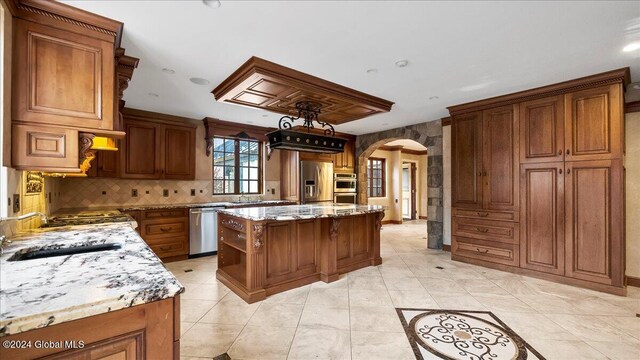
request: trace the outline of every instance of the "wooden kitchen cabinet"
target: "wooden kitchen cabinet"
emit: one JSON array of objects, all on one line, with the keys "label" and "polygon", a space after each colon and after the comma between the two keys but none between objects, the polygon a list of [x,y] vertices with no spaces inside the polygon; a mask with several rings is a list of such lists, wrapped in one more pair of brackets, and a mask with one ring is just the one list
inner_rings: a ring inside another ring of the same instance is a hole
[{"label": "wooden kitchen cabinet", "polygon": [[458,208],[472,208],[470,209],[482,208],[482,126],[482,112],[473,113],[456,116],[455,120],[452,127],[452,187],[454,190],[452,193],[452,206]]},{"label": "wooden kitchen cabinet", "polygon": [[565,161],[618,159],[622,157],[624,140],[623,133],[623,102],[622,89],[619,84],[593,88],[573,92],[565,95]]},{"label": "wooden kitchen cabinet", "polygon": [[195,179],[195,138],[196,126],[187,123],[183,124],[177,124],[158,118],[158,114],[136,111],[136,116],[124,116],[124,129],[127,134],[123,142],[121,159],[122,163],[120,177],[135,179],[175,179],[188,180]]},{"label": "wooden kitchen cabinet", "polygon": [[143,239],[160,259],[164,262],[183,260],[188,259],[189,249],[189,213],[187,208],[178,208],[176,209],[156,209],[144,210],[140,212],[139,233]]},{"label": "wooden kitchen cabinet", "polygon": [[281,171],[281,183],[280,188],[281,194],[281,199],[284,200],[294,201],[298,202],[300,200],[299,165],[299,152],[286,150],[276,150],[280,151]]},{"label": "wooden kitchen cabinet", "polygon": [[358,267],[361,262],[369,258],[373,250],[373,245],[371,229],[375,229],[374,218],[362,215],[360,216],[353,216],[340,219],[336,243],[337,249],[337,266],[340,273],[351,271],[352,268]]},{"label": "wooden kitchen cabinet", "polygon": [[14,23],[14,69],[12,103],[13,120],[93,129],[112,130],[114,117],[114,39],[108,41],[46,25],[17,18]]},{"label": "wooden kitchen cabinet", "polygon": [[355,169],[355,142],[351,141],[345,142],[344,152],[334,154],[333,156],[334,172],[341,173],[354,173]]},{"label": "wooden kitchen cabinet", "polygon": [[13,124],[12,129],[12,166],[17,169],[68,172],[79,172],[79,168],[78,131],[64,128],[39,125]]},{"label": "wooden kitchen cabinet", "polygon": [[565,162],[565,236],[566,246],[565,275],[573,278],[615,286],[624,286],[624,266],[624,224],[623,173],[622,160],[601,160],[597,161]]},{"label": "wooden kitchen cabinet", "polygon": [[[2,341],[30,341],[32,346],[28,348],[12,348],[0,347],[0,358],[20,360],[25,359],[76,359],[80,360],[95,359],[111,359],[134,360],[152,359],[165,360],[180,358],[180,298],[176,297],[134,306],[128,308],[57,324],[3,337]],[[84,348],[69,349],[62,346],[67,341],[84,342]],[[35,346],[36,341],[58,344],[58,346],[39,347]]]},{"label": "wooden kitchen cabinet", "polygon": [[533,270],[560,275],[564,275],[564,259],[565,247],[564,228],[565,224],[564,203],[564,186],[565,175],[564,162],[542,162],[533,164],[522,164],[520,173],[521,195],[520,199],[521,203],[520,218],[521,244],[520,251],[521,267]]},{"label": "wooden kitchen cabinet", "polygon": [[564,116],[564,97],[561,95],[528,101],[520,104],[520,163],[528,163],[555,162],[564,160],[564,129],[565,125]]},{"label": "wooden kitchen cabinet", "polygon": [[[625,294],[624,281],[624,194],[623,167],[624,131],[622,94],[624,86],[629,82],[629,68],[625,68],[570,81],[498,97],[450,107],[452,121],[452,259],[488,266],[621,295]],[[519,230],[519,237],[511,237],[510,229]]]}]

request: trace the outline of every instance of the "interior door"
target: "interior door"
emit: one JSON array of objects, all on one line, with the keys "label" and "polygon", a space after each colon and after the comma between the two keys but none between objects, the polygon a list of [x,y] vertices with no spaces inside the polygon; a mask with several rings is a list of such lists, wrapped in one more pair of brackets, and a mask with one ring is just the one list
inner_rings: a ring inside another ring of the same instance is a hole
[{"label": "interior door", "polygon": [[520,211],[520,266],[529,269],[561,275],[565,273],[564,261],[564,162],[554,162],[552,163],[522,164],[520,173],[521,193],[520,200],[521,204]]},{"label": "interior door", "polygon": [[483,112],[483,157],[482,164],[483,186],[483,205],[484,209],[501,210],[518,210],[518,203],[519,191],[518,182],[519,176],[517,167],[519,134],[518,129],[518,123],[515,118],[515,106],[506,106],[487,110]]},{"label": "interior door", "polygon": [[601,161],[565,162],[565,209],[566,213],[565,222],[565,248],[566,258],[565,263],[566,275],[574,278],[622,287],[624,264],[617,263],[623,260],[623,235],[621,231],[623,227],[623,176],[622,161],[602,160]]},{"label": "interior door", "polygon": [[618,84],[574,92],[565,95],[565,124],[566,129],[565,138],[565,161],[612,159],[621,158],[624,140],[622,136],[623,116],[621,112],[623,108],[621,90],[621,86]]},{"label": "interior door", "polygon": [[563,96],[556,96],[524,102],[519,105],[520,111],[520,163],[556,162],[564,160],[564,100]]},{"label": "interior door", "polygon": [[410,164],[406,163],[408,164],[403,164],[402,173],[402,213],[403,219],[411,219],[411,190],[412,192],[411,183],[411,177]]},{"label": "interior door", "polygon": [[452,206],[460,208],[482,208],[482,187],[481,183],[482,175],[482,112],[473,113],[460,115],[453,118],[452,129]]}]

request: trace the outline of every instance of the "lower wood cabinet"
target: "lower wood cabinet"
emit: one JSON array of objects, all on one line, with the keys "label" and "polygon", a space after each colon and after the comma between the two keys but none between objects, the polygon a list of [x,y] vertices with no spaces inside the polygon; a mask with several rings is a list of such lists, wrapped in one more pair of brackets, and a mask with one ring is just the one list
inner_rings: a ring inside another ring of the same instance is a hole
[{"label": "lower wood cabinet", "polygon": [[[25,359],[68,359],[78,360],[109,359],[132,360],[156,359],[161,360],[179,359],[180,355],[180,296],[93,316],[3,337],[2,341],[30,341],[33,347],[25,349],[11,349],[0,346],[0,358],[20,360]],[[43,341],[59,344],[74,340],[77,348],[53,347],[55,346],[36,348],[35,341]],[[80,341],[84,342],[82,347],[78,346]]]},{"label": "lower wood cabinet", "polygon": [[319,256],[320,246],[320,222],[313,219],[288,222],[278,222],[268,223],[266,227],[265,248],[266,285],[271,285],[315,274],[320,270]]},{"label": "lower wood cabinet", "polygon": [[177,209],[157,209],[147,210],[125,211],[123,212],[134,218],[139,225],[136,230],[157,256],[165,262],[184,260],[188,258],[189,250],[189,218],[188,209],[184,208]]},{"label": "lower wood cabinet", "polygon": [[373,224],[374,218],[366,216],[354,216],[340,219],[337,238],[338,272],[345,272],[350,271],[350,267],[358,264],[364,260],[370,258],[373,244],[370,240],[372,238],[371,229],[375,229],[375,224]]}]

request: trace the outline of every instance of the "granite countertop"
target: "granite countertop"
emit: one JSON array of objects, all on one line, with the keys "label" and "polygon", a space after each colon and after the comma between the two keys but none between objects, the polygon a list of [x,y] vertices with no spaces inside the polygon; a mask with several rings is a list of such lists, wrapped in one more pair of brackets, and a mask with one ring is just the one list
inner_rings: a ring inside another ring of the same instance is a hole
[{"label": "granite countertop", "polygon": [[130,215],[124,214],[116,210],[112,210],[108,211],[84,211],[73,214],[61,214],[48,218],[47,224],[43,224],[41,228],[47,228],[67,226],[112,223],[121,223],[125,222],[130,224],[134,229],[138,226],[137,222]]},{"label": "granite countertop", "polygon": [[[112,223],[108,224],[63,227],[32,230],[16,237],[14,242],[4,248],[4,253],[0,258],[0,337],[57,324],[173,297],[183,292],[184,288],[162,263],[128,223]],[[95,245],[115,242],[120,245],[118,249],[96,252],[17,261],[8,261],[15,253],[28,249],[71,248],[84,245]]]},{"label": "granite countertop", "polygon": [[319,204],[317,205],[293,205],[273,207],[256,207],[218,210],[219,213],[226,214],[254,221],[273,220],[280,221],[284,221],[300,219],[325,218],[351,216],[355,215],[379,212],[384,212],[386,208],[380,205],[360,205],[338,204]]}]

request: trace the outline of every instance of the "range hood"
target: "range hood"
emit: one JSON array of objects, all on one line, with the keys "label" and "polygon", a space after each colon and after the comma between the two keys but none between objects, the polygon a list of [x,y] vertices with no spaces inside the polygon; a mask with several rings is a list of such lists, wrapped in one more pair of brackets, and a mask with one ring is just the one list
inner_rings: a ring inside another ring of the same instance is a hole
[{"label": "range hood", "polygon": [[[298,111],[298,117],[294,117],[285,115],[279,120],[279,130],[274,131],[267,134],[269,150],[279,149],[308,152],[325,153],[339,153],[344,152],[344,147],[348,140],[346,139],[335,137],[335,130],[331,124],[318,120],[321,104],[310,101],[303,101],[295,104]],[[306,128],[307,132],[301,131],[293,130],[293,122],[299,119],[303,119],[304,123],[302,127]],[[322,135],[318,134],[314,131],[314,122],[318,123],[321,128]]]}]

